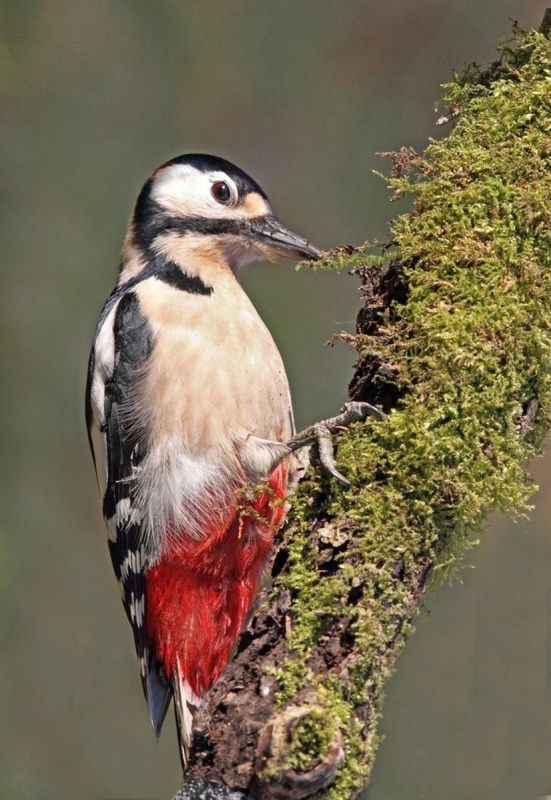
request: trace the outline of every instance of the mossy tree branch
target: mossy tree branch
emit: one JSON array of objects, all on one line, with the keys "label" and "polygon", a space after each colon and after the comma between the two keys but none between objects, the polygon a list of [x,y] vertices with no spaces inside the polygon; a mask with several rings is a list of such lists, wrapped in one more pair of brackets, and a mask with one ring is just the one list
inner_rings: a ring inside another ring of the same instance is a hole
[{"label": "mossy tree branch", "polygon": [[[397,196],[413,196],[413,211],[393,222],[392,239],[382,258],[369,255],[368,248],[332,254],[322,266],[349,268],[361,278],[365,300],[355,337],[342,335],[359,353],[350,396],[383,406],[386,420],[357,424],[338,438],[338,465],[353,483],[346,489],[314,471],[300,483],[271,568],[275,583],[266,591],[226,673],[210,694],[197,724],[191,773],[196,778],[219,781],[254,798],[353,798],[366,785],[377,747],[376,726],[385,685],[428,584],[453,570],[491,510],[521,514],[533,489],[525,464],[539,449],[551,418],[551,44],[546,21],[541,31],[515,32],[515,40],[502,48],[499,60],[483,70],[473,65],[447,85],[445,98],[456,125],[444,140],[432,143],[421,157],[408,150],[396,155],[389,184]],[[187,786],[178,797],[208,797]]]}]

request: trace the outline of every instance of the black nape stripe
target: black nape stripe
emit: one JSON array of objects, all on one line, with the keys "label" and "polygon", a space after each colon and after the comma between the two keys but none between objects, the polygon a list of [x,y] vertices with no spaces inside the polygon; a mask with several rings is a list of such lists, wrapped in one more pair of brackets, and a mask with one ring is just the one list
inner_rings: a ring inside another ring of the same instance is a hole
[{"label": "black nape stripe", "polygon": [[189,275],[175,263],[158,254],[154,255],[149,251],[149,261],[142,271],[121,285],[117,285],[105,304],[100,315],[93,346],[94,347],[98,332],[109,313],[120,298],[127,294],[139,284],[149,278],[154,277],[180,290],[209,297],[214,292],[213,287],[205,283],[200,277]]},{"label": "black nape stripe", "polygon": [[213,288],[204,283],[200,277],[190,275],[184,271],[175,263],[158,256],[155,260],[152,271],[153,276],[175,288],[190,293],[208,296],[212,294]]}]

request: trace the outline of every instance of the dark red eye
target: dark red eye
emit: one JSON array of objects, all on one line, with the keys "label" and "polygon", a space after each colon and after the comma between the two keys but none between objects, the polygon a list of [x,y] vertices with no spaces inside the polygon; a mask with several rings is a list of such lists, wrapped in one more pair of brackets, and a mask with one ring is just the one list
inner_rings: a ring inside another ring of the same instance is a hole
[{"label": "dark red eye", "polygon": [[221,181],[213,184],[211,188],[211,192],[214,198],[218,201],[222,203],[226,203],[230,200],[231,196],[231,192],[229,187],[227,183]]}]

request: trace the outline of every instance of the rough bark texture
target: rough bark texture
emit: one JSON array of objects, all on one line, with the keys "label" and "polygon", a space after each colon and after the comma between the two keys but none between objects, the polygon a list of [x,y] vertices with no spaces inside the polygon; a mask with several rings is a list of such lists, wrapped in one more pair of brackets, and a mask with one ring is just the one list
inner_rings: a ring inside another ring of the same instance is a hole
[{"label": "rough bark texture", "polygon": [[383,422],[366,421],[339,436],[338,464],[353,483],[347,490],[313,470],[300,484],[286,525],[279,534],[272,567],[273,584],[265,590],[224,676],[209,694],[196,721],[191,767],[177,800],[223,798],[351,800],[365,786],[377,746],[376,728],[385,684],[424,593],[435,574],[450,573],[491,509],[514,513],[532,493],[525,460],[537,452],[551,417],[551,244],[551,46],[545,21],[541,32],[518,33],[515,45],[502,48],[500,60],[484,71],[472,66],[447,87],[448,115],[457,122],[445,141],[433,143],[422,157],[407,149],[393,155],[394,168],[389,183],[396,193],[414,195],[413,211],[393,223],[393,255],[371,258],[365,248],[340,250],[326,264],[347,267],[361,280],[364,299],[355,336],[340,335],[358,351],[358,363],[350,388],[351,397],[380,406],[388,415]]}]

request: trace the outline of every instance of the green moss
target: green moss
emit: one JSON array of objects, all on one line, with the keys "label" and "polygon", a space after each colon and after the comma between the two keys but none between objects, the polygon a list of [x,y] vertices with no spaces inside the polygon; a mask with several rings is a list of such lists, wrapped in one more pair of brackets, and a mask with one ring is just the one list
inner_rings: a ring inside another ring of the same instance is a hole
[{"label": "green moss", "polygon": [[[354,343],[361,358],[375,355],[393,368],[402,398],[384,421],[358,424],[339,437],[338,466],[353,482],[347,490],[316,475],[302,484],[293,502],[293,524],[286,541],[291,566],[281,583],[293,592],[292,627],[288,641],[295,655],[277,675],[283,703],[307,682],[314,688],[328,724],[306,728],[300,738],[311,742],[295,760],[298,767],[322,750],[336,718],[342,728],[346,759],[327,798],[347,800],[366,782],[376,749],[375,727],[385,685],[415,607],[420,578],[429,566],[437,576],[451,574],[491,510],[522,514],[534,487],[526,470],[526,460],[538,453],[551,413],[551,42],[543,34],[530,30],[502,49],[500,60],[485,70],[472,65],[445,88],[447,105],[459,115],[455,128],[441,141],[432,141],[423,156],[412,160],[414,172],[387,180],[392,192],[413,198],[413,211],[393,222],[393,257],[404,265],[408,297],[385,322],[385,336],[359,336]],[[333,617],[351,617],[355,649],[345,677],[315,673],[308,660]],[[348,536],[348,547],[335,572],[328,578],[319,579],[310,521],[314,514]],[[534,431],[527,438],[518,435],[522,416],[532,400],[539,402]],[[362,250],[325,260],[324,266],[349,267],[366,261]],[[360,724],[356,709],[369,705],[368,722]],[[353,586],[363,588],[360,602],[349,602]]]},{"label": "green moss", "polygon": [[357,247],[346,245],[339,247],[334,250],[323,253],[321,258],[316,261],[303,261],[298,263],[296,268],[298,272],[305,267],[314,271],[326,270],[335,271],[349,270],[369,264],[373,266],[383,264],[385,260],[384,257],[368,252],[369,247],[376,246],[377,243],[370,245],[365,245]]},{"label": "green moss", "polygon": [[337,731],[337,721],[335,717],[327,718],[327,713],[315,707],[295,725],[293,731],[293,742],[289,758],[289,766],[298,771],[306,772],[316,764],[320,756],[327,752]]}]

